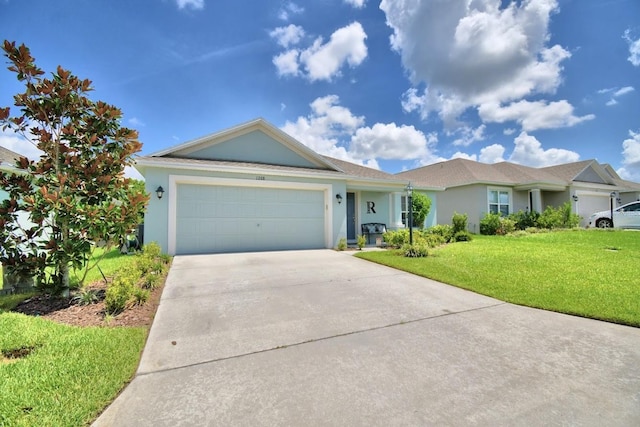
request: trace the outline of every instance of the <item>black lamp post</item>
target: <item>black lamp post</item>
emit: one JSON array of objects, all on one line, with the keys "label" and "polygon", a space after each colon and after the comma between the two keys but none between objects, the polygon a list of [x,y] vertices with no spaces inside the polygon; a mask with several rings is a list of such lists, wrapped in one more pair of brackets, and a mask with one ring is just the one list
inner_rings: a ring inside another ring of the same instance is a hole
[{"label": "black lamp post", "polygon": [[413,226],[412,201],[412,194],[413,188],[410,182],[406,188],[408,199],[407,204],[408,202],[407,210],[408,208],[408,220],[410,244],[411,246],[413,243],[413,239],[412,230]]}]

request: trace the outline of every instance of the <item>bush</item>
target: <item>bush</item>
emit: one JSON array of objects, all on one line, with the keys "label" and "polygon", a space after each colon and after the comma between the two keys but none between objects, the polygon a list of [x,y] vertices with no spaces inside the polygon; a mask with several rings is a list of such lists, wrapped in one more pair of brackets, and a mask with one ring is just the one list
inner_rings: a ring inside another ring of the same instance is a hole
[{"label": "bush", "polygon": [[107,314],[114,315],[120,313],[130,306],[133,300],[136,289],[135,281],[131,275],[123,275],[122,276],[116,277],[112,283],[107,288],[105,299],[105,310]]},{"label": "bush", "polygon": [[568,202],[557,208],[549,206],[545,209],[538,219],[538,226],[546,229],[567,228],[572,228],[578,226],[580,219],[579,215],[572,213],[571,204]]},{"label": "bush", "polygon": [[416,227],[423,228],[425,220],[429,213],[431,206],[432,202],[430,198],[424,194],[418,192],[414,192],[412,199],[412,206],[413,210],[412,212],[413,226]]},{"label": "bush", "polygon": [[463,231],[459,231],[455,233],[452,240],[455,242],[472,241],[472,234],[465,230]]},{"label": "bush", "polygon": [[428,256],[428,248],[426,244],[416,243],[412,245],[408,244],[403,245],[401,249],[402,252],[405,257],[414,257],[412,258],[420,257],[424,257]]},{"label": "bush", "polygon": [[453,235],[463,231],[467,231],[468,227],[467,223],[468,223],[468,214],[461,214],[454,212],[452,219],[452,231]]},{"label": "bush", "polygon": [[363,235],[358,235],[357,238],[357,245],[359,250],[363,250],[362,249],[366,244],[366,237]]},{"label": "bush", "polygon": [[338,243],[336,247],[336,250],[341,251],[343,251],[347,249],[347,239],[343,237],[344,238],[340,238]]},{"label": "bush", "polygon": [[402,229],[400,229],[393,231],[388,231],[383,234],[383,239],[387,244],[387,245],[391,247],[398,248],[402,247],[404,244],[409,242],[409,231],[406,227]]},{"label": "bush", "polygon": [[423,242],[429,247],[434,248],[442,245],[449,242],[444,237],[438,234],[427,234],[425,233],[419,240],[419,242]]},{"label": "bush", "polygon": [[500,214],[488,213],[480,220],[480,233],[484,235],[496,235],[501,226],[501,218]]},{"label": "bush", "polygon": [[435,235],[440,236],[444,239],[444,243],[450,242],[454,234],[452,226],[446,224],[443,225],[437,225],[433,226],[426,230],[427,235]]},{"label": "bush", "polygon": [[540,215],[537,211],[523,211],[521,210],[517,212],[512,214],[507,217],[515,222],[515,228],[518,230],[525,230],[528,228],[537,226]]}]

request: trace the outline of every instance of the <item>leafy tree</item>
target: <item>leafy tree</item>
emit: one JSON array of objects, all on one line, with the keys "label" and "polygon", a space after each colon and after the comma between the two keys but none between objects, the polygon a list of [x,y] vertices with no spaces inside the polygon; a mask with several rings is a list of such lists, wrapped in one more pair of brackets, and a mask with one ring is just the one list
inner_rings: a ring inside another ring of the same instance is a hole
[{"label": "leafy tree", "polygon": [[432,201],[429,197],[424,194],[417,192],[412,193],[413,221],[413,226],[422,228],[430,210]]},{"label": "leafy tree", "polygon": [[[20,115],[11,116],[9,107],[0,108],[0,124],[3,130],[10,129],[34,143],[42,153],[38,161],[31,161],[23,156],[16,163],[17,173],[0,173],[0,185],[10,194],[0,207],[1,243],[0,260],[4,265],[15,266],[23,262],[36,267],[38,283],[50,292],[59,293],[68,289],[70,268],[84,268],[96,246],[105,246],[105,253],[138,224],[149,197],[124,176],[124,168],[134,163],[133,155],[141,150],[137,132],[120,125],[122,114],[118,108],[101,101],[93,101],[86,95],[92,90],[90,79],[83,80],[59,66],[49,79],[44,77],[44,71],[37,67],[29,49],[24,45],[17,47],[15,42],[4,41],[3,49],[10,65],[8,69],[24,84],[25,91],[14,96],[14,105],[20,109]],[[27,212],[32,224],[26,225],[17,223],[17,213],[21,211]]]}]

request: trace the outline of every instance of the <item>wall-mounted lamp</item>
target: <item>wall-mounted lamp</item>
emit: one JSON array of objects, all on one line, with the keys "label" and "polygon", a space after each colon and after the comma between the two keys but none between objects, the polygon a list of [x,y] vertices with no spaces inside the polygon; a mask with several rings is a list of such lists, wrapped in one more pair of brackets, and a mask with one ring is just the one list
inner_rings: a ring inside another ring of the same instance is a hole
[{"label": "wall-mounted lamp", "polygon": [[578,202],[579,198],[577,195],[577,194],[574,193],[572,197],[572,198],[574,202]]},{"label": "wall-mounted lamp", "polygon": [[618,204],[621,204],[622,199],[619,197],[617,197],[616,200]]},{"label": "wall-mounted lamp", "polygon": [[337,193],[336,196],[335,196],[338,203],[338,204],[342,204],[341,203],[343,199],[342,195],[339,193]]},{"label": "wall-mounted lamp", "polygon": [[162,186],[159,186],[156,190],[156,194],[158,198],[158,199],[162,199],[163,196],[165,191]]}]

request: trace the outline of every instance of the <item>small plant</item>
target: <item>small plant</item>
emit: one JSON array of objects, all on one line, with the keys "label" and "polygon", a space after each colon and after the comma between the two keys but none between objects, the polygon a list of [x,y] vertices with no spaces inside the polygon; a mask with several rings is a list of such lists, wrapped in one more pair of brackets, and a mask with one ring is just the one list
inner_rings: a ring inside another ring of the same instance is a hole
[{"label": "small plant", "polygon": [[100,301],[100,295],[98,290],[94,289],[82,288],[72,299],[72,303],[82,306],[94,304]]},{"label": "small plant", "polygon": [[453,235],[453,229],[451,225],[447,224],[443,224],[441,225],[435,225],[427,229],[426,231],[428,235],[436,235],[440,236],[444,239],[443,243],[447,243],[452,239]]},{"label": "small plant", "polygon": [[496,235],[501,226],[501,218],[500,214],[494,213],[487,213],[480,221],[480,233],[484,235]]},{"label": "small plant", "polygon": [[132,276],[125,275],[118,277],[111,283],[107,289],[105,299],[105,309],[108,314],[116,315],[122,312],[132,304],[134,296],[136,290],[135,281]]},{"label": "small plant", "polygon": [[407,244],[403,245],[401,249],[402,252],[405,257],[410,257],[414,258],[421,257],[428,257],[428,248],[426,244],[412,244],[414,245]]},{"label": "small plant", "polygon": [[362,249],[366,244],[366,237],[362,235],[358,235],[357,238],[357,245],[359,250],[363,250]]},{"label": "small plant", "polygon": [[141,284],[142,288],[146,289],[150,289],[152,290],[158,287],[161,282],[162,276],[158,274],[147,274],[143,279]]},{"label": "small plant", "polygon": [[472,234],[465,230],[463,231],[458,231],[453,237],[453,241],[456,242],[467,242],[472,241]]},{"label": "small plant", "polygon": [[150,295],[150,291],[149,290],[136,287],[133,292],[133,304],[136,305],[144,305],[148,300]]},{"label": "small plant", "polygon": [[347,239],[343,237],[344,238],[340,238],[336,248],[339,251],[343,251],[347,249]]},{"label": "small plant", "polygon": [[454,235],[458,233],[463,231],[467,231],[468,227],[468,214],[461,214],[454,212],[452,219],[452,234]]},{"label": "small plant", "polygon": [[388,231],[383,234],[383,239],[390,247],[399,248],[403,246],[404,244],[409,242],[409,230],[405,228],[400,229],[393,231]]}]

